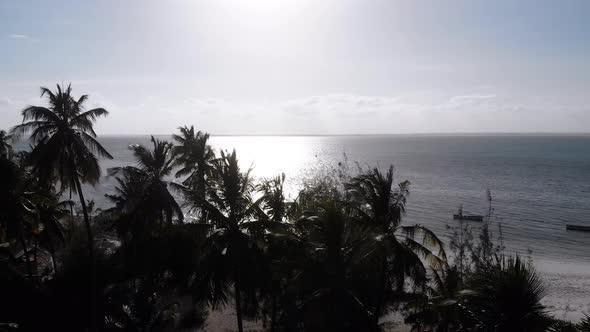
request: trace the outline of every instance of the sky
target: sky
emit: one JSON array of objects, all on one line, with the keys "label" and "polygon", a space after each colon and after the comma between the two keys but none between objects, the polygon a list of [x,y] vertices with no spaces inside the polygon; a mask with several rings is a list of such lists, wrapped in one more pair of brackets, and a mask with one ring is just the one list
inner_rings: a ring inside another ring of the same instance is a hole
[{"label": "sky", "polygon": [[99,134],[169,134],[182,125],[191,125],[214,134],[388,134],[405,133],[590,132],[590,1],[499,0],[491,1],[465,0],[167,0],[38,1],[22,0],[0,0],[0,129],[7,129],[21,121],[20,111],[28,105],[46,105],[39,97],[39,87],[71,83],[75,95],[89,94],[88,107],[105,107],[111,114],[97,122]]}]

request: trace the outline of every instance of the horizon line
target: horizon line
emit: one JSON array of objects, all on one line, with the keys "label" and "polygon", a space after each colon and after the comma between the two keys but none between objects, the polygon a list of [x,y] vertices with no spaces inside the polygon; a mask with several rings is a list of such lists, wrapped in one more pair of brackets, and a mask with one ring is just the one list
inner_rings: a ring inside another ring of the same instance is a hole
[{"label": "horizon line", "polygon": [[[298,137],[330,137],[363,136],[590,136],[590,132],[568,132],[548,131],[546,132],[424,132],[402,133],[387,133],[353,134],[355,133],[347,134],[346,133],[340,134],[298,133],[288,133],[284,134],[276,133],[248,134],[248,133],[226,134],[228,133],[220,134],[208,133],[212,136],[221,137]],[[132,133],[112,133],[107,134],[101,134],[96,136],[169,136],[174,133],[164,134],[159,133],[157,134],[144,133],[146,134]]]}]

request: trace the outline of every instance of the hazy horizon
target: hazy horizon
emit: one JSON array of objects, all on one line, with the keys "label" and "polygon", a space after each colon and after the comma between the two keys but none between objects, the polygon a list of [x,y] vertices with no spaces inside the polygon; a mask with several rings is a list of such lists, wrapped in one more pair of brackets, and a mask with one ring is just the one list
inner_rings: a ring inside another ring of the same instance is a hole
[{"label": "hazy horizon", "polygon": [[[251,136],[271,136],[299,137],[346,136],[589,136],[590,132],[445,132],[418,132],[414,133],[376,133],[354,134],[320,134],[322,133],[312,134],[282,133],[271,133],[249,134],[241,133],[208,133],[212,136],[226,136],[230,137]],[[110,137],[138,136],[170,136],[174,133],[144,133],[140,134],[118,133],[101,134],[101,136]]]},{"label": "hazy horizon", "polygon": [[39,87],[72,83],[75,95],[90,94],[89,107],[105,107],[111,114],[97,123],[98,134],[131,134],[170,133],[185,124],[216,134],[267,135],[332,135],[436,133],[590,133],[590,62],[590,2],[581,0],[564,2],[542,1],[427,1],[289,0],[124,1],[83,2],[67,0],[49,2],[0,0],[0,91],[0,129],[7,129],[21,121],[19,112],[27,105],[45,105],[39,97]]}]

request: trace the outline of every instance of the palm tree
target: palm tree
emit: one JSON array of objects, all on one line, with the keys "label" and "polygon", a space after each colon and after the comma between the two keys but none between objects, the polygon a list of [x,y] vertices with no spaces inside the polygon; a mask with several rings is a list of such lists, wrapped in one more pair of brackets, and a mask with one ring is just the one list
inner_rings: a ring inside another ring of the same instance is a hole
[{"label": "palm tree", "polygon": [[10,158],[12,151],[12,147],[9,142],[12,138],[12,135],[8,135],[5,130],[0,130],[0,158]]},{"label": "palm tree", "polygon": [[299,267],[300,273],[292,282],[298,284],[303,294],[302,304],[305,329],[312,331],[332,330],[345,331],[369,330],[373,323],[369,304],[370,294],[376,289],[375,284],[377,280],[374,266],[377,262],[374,254],[375,238],[371,227],[356,217],[346,205],[336,201],[323,202],[316,211],[308,212],[296,222],[294,233],[304,242],[306,263]]},{"label": "palm tree", "polygon": [[200,131],[196,132],[193,126],[189,127],[185,126],[179,127],[180,135],[174,133],[173,138],[177,144],[173,149],[176,159],[175,165],[181,167],[174,176],[178,177],[188,177],[183,181],[183,185],[189,188],[193,193],[193,202],[198,204],[193,204],[193,208],[197,208],[203,222],[205,219],[200,202],[206,200],[206,191],[212,175],[215,157],[214,149],[208,144],[209,134]]},{"label": "palm tree", "polygon": [[293,279],[293,274],[297,272],[297,267],[304,265],[299,261],[305,256],[301,241],[292,234],[295,203],[286,201],[284,188],[286,175],[283,173],[275,177],[263,180],[257,187],[257,193],[262,196],[255,202],[259,209],[256,221],[243,224],[264,251],[265,265],[269,267],[268,275],[259,277],[266,278],[264,292],[268,301],[264,305],[270,320],[270,331],[276,331],[280,325],[294,325],[284,321],[286,314],[295,297],[289,289],[289,281]]},{"label": "palm tree", "polygon": [[284,191],[285,181],[286,178],[285,173],[282,173],[274,178],[264,180],[259,186],[258,190],[262,195],[259,200],[261,209],[265,212],[268,220],[277,223],[285,222],[291,213],[290,209],[294,204],[287,202]]},{"label": "palm tree", "polygon": [[8,159],[0,159],[0,183],[2,183],[0,194],[0,224],[7,232],[9,238],[13,237],[17,239],[22,247],[25,259],[25,265],[30,279],[32,277],[33,271],[31,264],[30,255],[26,241],[26,237],[28,233],[25,229],[30,229],[31,222],[34,218],[33,192],[32,179],[24,168],[20,167]]},{"label": "palm tree", "polygon": [[486,331],[543,331],[548,327],[549,323],[545,308],[541,303],[545,293],[542,282],[532,266],[526,263],[517,256],[508,258],[498,257],[495,262],[482,266],[467,278],[466,285],[475,292],[469,299],[471,310],[475,315],[478,327]]},{"label": "palm tree", "polygon": [[174,325],[174,320],[178,310],[180,303],[174,302],[167,303],[163,301],[164,296],[161,295],[165,290],[158,278],[148,278],[142,279],[135,279],[116,284],[111,287],[106,295],[106,310],[105,319],[108,331],[159,331],[170,330]]},{"label": "palm tree", "polygon": [[[380,279],[379,283],[380,287],[376,300],[373,319],[377,323],[394,284],[399,292],[403,291],[406,276],[411,277],[416,284],[424,284],[426,280],[426,269],[423,263],[422,258],[434,264],[439,264],[446,259],[442,241],[430,230],[420,225],[408,226],[402,226],[401,224],[410,185],[408,181],[401,182],[395,191],[394,186],[394,170],[392,165],[385,175],[377,168],[365,172],[353,178],[347,187],[350,190],[353,202],[357,205],[357,211],[363,220],[377,229],[379,233],[377,240],[378,248],[381,253]],[[415,234],[422,234],[422,241],[416,241]],[[435,255],[434,250],[438,251]]]},{"label": "palm tree", "polygon": [[[202,202],[204,211],[215,228],[214,232],[210,235],[208,248],[209,252],[205,254],[206,260],[205,265],[210,265],[212,273],[204,280],[212,280],[207,282],[215,285],[213,302],[224,301],[227,288],[223,285],[225,281],[232,280],[234,288],[234,296],[238,330],[243,332],[242,315],[242,292],[246,289],[250,289],[250,282],[255,282],[255,270],[262,253],[247,232],[246,227],[248,222],[252,221],[259,212],[258,206],[252,198],[254,187],[249,171],[241,172],[235,150],[230,154],[221,151],[221,157],[215,164],[213,181],[208,191],[209,200]],[[246,288],[242,283],[247,280]]]},{"label": "palm tree", "polygon": [[460,270],[458,263],[452,266],[445,263],[439,268],[432,268],[431,271],[432,278],[427,293],[411,304],[414,309],[412,313],[407,317],[405,321],[413,326],[413,330],[420,331],[432,331],[443,332],[464,330],[465,328],[473,325],[473,320],[474,314],[468,307],[468,301],[465,299],[474,294],[472,290],[463,289]]},{"label": "palm tree", "polygon": [[56,244],[65,244],[64,230],[62,225],[61,220],[69,215],[70,208],[74,203],[69,200],[60,201],[58,194],[50,192],[38,199],[35,205],[35,210],[42,227],[38,235],[40,245],[48,250],[52,258],[54,273],[57,274],[58,270],[57,263],[55,255],[56,251]]},{"label": "palm tree", "polygon": [[152,151],[141,145],[134,145],[130,146],[138,166],[115,167],[108,170],[110,176],[117,176],[118,187],[115,194],[105,196],[115,203],[118,210],[129,219],[136,231],[140,232],[142,227],[169,224],[173,224],[175,214],[177,223],[183,223],[184,215],[179,205],[168,189],[168,182],[164,179],[172,174],[174,159],[171,142],[158,140],[152,136],[151,140],[153,147]]},{"label": "palm tree", "polygon": [[590,316],[586,315],[585,314],[585,318],[577,324],[579,331],[581,331],[585,332],[590,331]]},{"label": "palm tree", "polygon": [[[85,182],[94,184],[100,179],[101,171],[97,157],[113,159],[109,152],[97,141],[93,125],[96,119],[101,116],[105,116],[109,113],[103,108],[85,109],[84,105],[89,95],[83,95],[76,100],[72,95],[71,84],[65,90],[58,84],[55,92],[43,87],[41,89],[41,96],[47,96],[49,108],[38,106],[29,106],[22,111],[23,123],[12,128],[11,133],[21,135],[31,132],[30,140],[35,144],[31,156],[36,169],[42,174],[41,180],[47,184],[52,176],[56,176],[63,189],[68,188],[78,194],[83,213],[88,241],[90,260],[94,261],[94,247],[93,234],[81,184]],[[92,327],[96,328],[95,308],[91,308],[93,322]],[[95,278],[94,268],[91,268],[91,279]],[[93,300],[90,305],[95,305]]]}]

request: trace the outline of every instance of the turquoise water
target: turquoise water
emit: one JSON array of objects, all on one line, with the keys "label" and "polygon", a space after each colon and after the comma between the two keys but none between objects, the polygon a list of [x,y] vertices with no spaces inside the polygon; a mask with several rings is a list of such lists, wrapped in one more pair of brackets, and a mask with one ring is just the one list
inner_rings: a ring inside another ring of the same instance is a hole
[{"label": "turquoise water", "polygon": [[[290,191],[294,193],[301,183],[323,169],[334,167],[347,158],[350,168],[355,169],[355,164],[386,167],[395,164],[397,181],[408,180],[412,183],[406,218],[406,223],[420,223],[443,235],[449,233],[447,226],[457,226],[451,215],[461,203],[468,212],[485,214],[488,206],[486,190],[492,191],[495,220],[494,230],[501,223],[507,251],[532,256],[550,288],[548,302],[557,314],[567,318],[579,318],[582,312],[590,312],[590,233],[566,231],[565,224],[569,223],[590,226],[590,136],[547,136],[515,135],[479,136],[475,135],[455,136],[393,136],[265,137],[243,137],[235,136],[213,137],[211,143],[218,149],[236,148],[243,167],[253,166],[253,174],[259,177],[271,176],[281,172],[286,172]],[[127,147],[131,144],[149,144],[149,137],[145,136],[101,137],[104,146],[113,154],[115,160],[103,161],[104,168],[134,163]],[[114,184],[113,179],[106,179],[94,188],[88,190],[88,196],[104,207],[104,193],[111,191]]]}]

